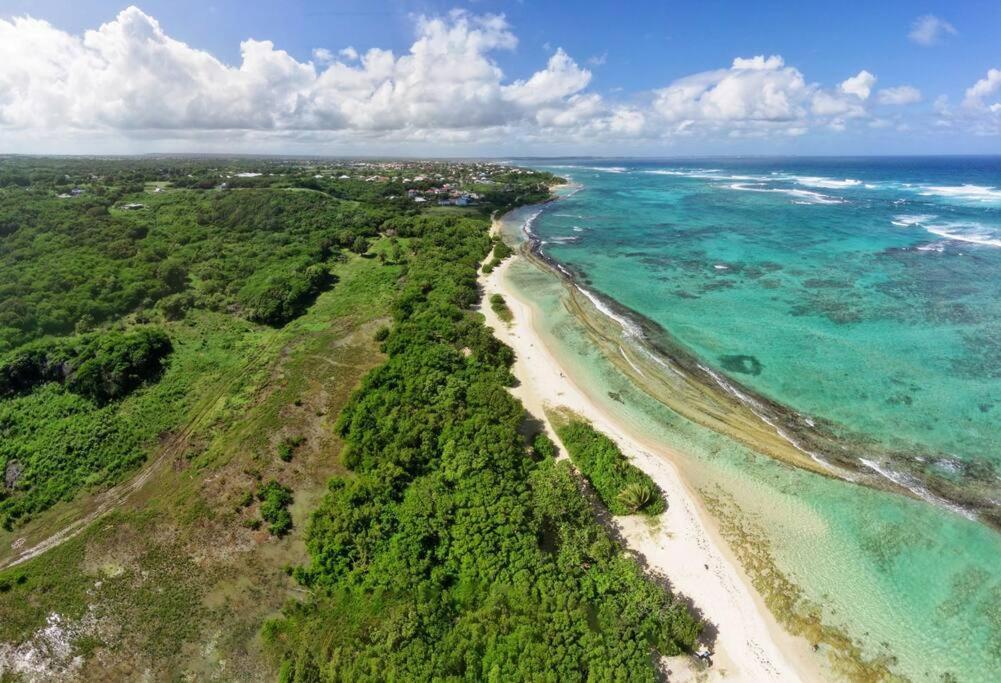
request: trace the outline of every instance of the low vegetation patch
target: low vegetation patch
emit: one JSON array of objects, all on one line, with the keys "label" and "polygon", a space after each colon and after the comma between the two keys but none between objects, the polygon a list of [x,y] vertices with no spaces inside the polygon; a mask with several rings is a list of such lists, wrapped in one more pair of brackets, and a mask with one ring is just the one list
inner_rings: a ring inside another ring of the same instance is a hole
[{"label": "low vegetation patch", "polygon": [[296,450],[306,440],[301,436],[296,436],[294,437],[286,437],[278,444],[277,452],[279,459],[286,463],[291,461]]},{"label": "low vegetation patch", "polygon": [[513,320],[513,313],[507,305],[502,295],[498,293],[496,293],[490,296],[490,305],[492,310],[497,314],[498,318],[504,322],[508,323]]},{"label": "low vegetation patch", "polygon": [[506,243],[495,237],[492,258],[482,266],[482,270],[485,274],[489,274],[506,259],[515,253]]},{"label": "low vegetation patch", "polygon": [[292,490],[273,479],[259,486],[257,497],[261,502],[260,510],[262,519],[269,524],[268,530],[272,535],[282,537],[292,529],[292,520],[288,508],[293,501]]},{"label": "low vegetation patch", "polygon": [[604,505],[615,515],[642,513],[653,516],[662,513],[666,508],[666,502],[661,491],[647,474],[629,462],[615,443],[587,422],[579,418],[558,415],[554,421],[554,428],[565,446],[572,461],[591,484]]}]

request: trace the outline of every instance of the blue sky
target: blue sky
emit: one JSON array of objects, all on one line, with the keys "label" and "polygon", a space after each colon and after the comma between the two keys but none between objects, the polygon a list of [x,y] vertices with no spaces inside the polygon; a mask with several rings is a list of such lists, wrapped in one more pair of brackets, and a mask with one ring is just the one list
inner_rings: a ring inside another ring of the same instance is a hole
[{"label": "blue sky", "polygon": [[[398,2],[383,0],[328,2],[147,1],[130,10],[126,3],[103,0],[0,2],[0,33],[8,47],[0,66],[0,143],[10,151],[141,151],[201,149],[274,152],[458,154],[937,153],[1001,152],[1001,72],[1001,21],[1001,2],[926,3],[540,2]],[[394,61],[373,67],[339,50],[350,47],[362,57],[370,50],[391,51]],[[248,39],[271,42],[248,64],[240,44]],[[431,57],[415,66],[404,59],[422,37]],[[111,25],[89,44],[84,34]],[[144,111],[156,97],[164,97],[157,111]],[[99,101],[94,88],[113,91]],[[89,75],[72,65],[89,64]]]}]

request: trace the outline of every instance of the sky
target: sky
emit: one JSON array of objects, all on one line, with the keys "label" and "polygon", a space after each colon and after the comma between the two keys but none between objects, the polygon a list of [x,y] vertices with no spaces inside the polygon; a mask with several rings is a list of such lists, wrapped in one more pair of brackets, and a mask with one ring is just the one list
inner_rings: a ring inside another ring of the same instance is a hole
[{"label": "sky", "polygon": [[228,0],[151,0],[134,5],[108,0],[0,0],[0,153],[115,154],[157,152],[213,152],[339,155],[469,156],[799,154],[944,154],[1001,153],[1001,2],[680,2],[434,1],[370,0],[259,2]]}]

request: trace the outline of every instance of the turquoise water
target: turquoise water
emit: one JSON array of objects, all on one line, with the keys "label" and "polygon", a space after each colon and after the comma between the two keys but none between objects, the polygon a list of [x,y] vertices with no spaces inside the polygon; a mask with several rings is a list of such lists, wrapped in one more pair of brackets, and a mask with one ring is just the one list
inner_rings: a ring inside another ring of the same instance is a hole
[{"label": "turquoise water", "polygon": [[[604,169],[546,166],[578,182],[582,189],[547,208],[531,225],[546,254],[574,272],[579,283],[654,321],[711,368],[844,436],[846,456],[866,460],[890,474],[906,472],[916,486],[947,477],[955,486],[979,486],[988,513],[998,505],[999,415],[1001,408],[1001,297],[1001,165],[997,160],[753,161],[615,163]],[[1001,536],[986,523],[974,522],[939,505],[790,468],[683,419],[637,389],[597,352],[562,304],[565,288],[556,278],[522,261],[508,277],[540,309],[553,349],[605,406],[629,424],[690,455],[681,469],[701,491],[722,491],[765,536],[774,565],[822,609],[823,622],[846,631],[867,658],[886,656],[892,670],[915,680],[998,680],[1001,664]],[[511,217],[512,234],[524,217]],[[609,400],[606,388],[625,400]]]},{"label": "turquoise water", "polygon": [[827,429],[854,443],[859,466],[930,485],[944,497],[979,490],[974,506],[1001,525],[1001,220],[1001,159],[860,161],[753,160],[694,164],[647,162],[589,168],[557,167],[584,187],[534,223],[546,253],[577,273],[586,286],[653,320],[712,368],[813,420],[825,420]]}]

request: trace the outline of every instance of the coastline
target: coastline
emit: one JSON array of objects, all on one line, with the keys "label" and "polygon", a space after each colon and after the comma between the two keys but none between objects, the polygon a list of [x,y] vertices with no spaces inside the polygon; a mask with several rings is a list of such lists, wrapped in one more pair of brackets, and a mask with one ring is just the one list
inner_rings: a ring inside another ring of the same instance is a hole
[{"label": "coastline", "polygon": [[[488,275],[479,275],[485,302],[492,293],[502,294],[514,317],[510,323],[504,323],[488,305],[479,309],[496,336],[515,350],[516,361],[512,371],[520,383],[512,391],[523,403],[527,411],[544,424],[551,437],[559,444],[545,413],[546,408],[566,407],[590,420],[596,427],[617,442],[627,456],[654,479],[668,497],[668,510],[653,524],[640,517],[621,517],[614,520],[629,549],[641,555],[652,569],[668,577],[674,589],[692,601],[717,631],[713,666],[708,672],[710,680],[822,680],[820,661],[805,638],[794,636],[783,629],[768,609],[714,523],[710,513],[681,477],[672,451],[617,422],[562,367],[535,327],[533,308],[504,279],[513,260],[525,257],[515,254]],[[497,234],[501,223],[495,217],[490,234]],[[671,661],[669,666],[684,669],[686,663]]]}]

